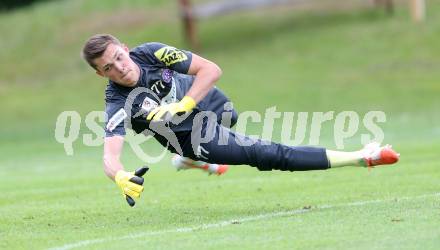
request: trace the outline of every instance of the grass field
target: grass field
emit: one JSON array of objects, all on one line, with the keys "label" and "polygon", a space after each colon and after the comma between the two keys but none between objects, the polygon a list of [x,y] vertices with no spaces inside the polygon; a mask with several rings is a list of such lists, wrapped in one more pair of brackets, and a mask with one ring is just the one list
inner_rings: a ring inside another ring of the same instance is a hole
[{"label": "grass field", "polygon": [[[77,110],[84,119],[87,112],[103,109],[104,81],[96,77],[78,57],[84,39],[95,33],[108,32],[117,35],[131,47],[146,41],[159,41],[185,48],[176,9],[169,1],[105,1],[72,0],[68,1],[51,1],[26,9],[0,14],[0,102],[2,121],[0,134],[0,249],[271,249],[440,249],[440,173],[439,169],[440,133],[440,71],[440,5],[438,1],[429,1],[428,20],[423,24],[411,24],[406,5],[397,5],[395,16],[389,17],[378,11],[354,5],[350,10],[333,9],[292,11],[276,9],[261,12],[236,14],[209,20],[200,24],[200,34],[204,49],[200,54],[215,61],[222,67],[224,74],[218,85],[230,96],[239,111],[254,110],[263,113],[266,108],[276,105],[278,111],[300,112],[353,110],[363,115],[372,109],[386,112],[387,120],[382,126],[386,141],[403,155],[396,166],[373,169],[347,168],[302,173],[260,172],[246,166],[233,166],[225,176],[209,176],[197,170],[176,172],[170,165],[170,155],[152,166],[146,177],[144,194],[133,209],[128,207],[116,186],[103,174],[101,160],[102,148],[83,146],[82,135],[89,132],[83,122],[79,139],[73,144],[74,156],[66,156],[63,146],[54,139],[55,120],[63,110]],[[124,150],[123,162],[129,170],[144,164],[127,145]],[[322,128],[320,145],[335,148],[331,123]],[[346,150],[359,149],[362,129],[346,143]],[[143,148],[157,154],[161,147],[149,142]],[[249,133],[261,133],[261,123],[249,127]],[[276,121],[274,139],[278,141],[281,122]]]}]

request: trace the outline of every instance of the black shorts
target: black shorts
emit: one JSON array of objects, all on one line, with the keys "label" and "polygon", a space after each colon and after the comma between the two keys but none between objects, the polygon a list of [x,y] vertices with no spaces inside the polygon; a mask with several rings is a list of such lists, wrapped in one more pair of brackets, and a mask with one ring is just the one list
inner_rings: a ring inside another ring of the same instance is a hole
[{"label": "black shorts", "polygon": [[210,163],[237,165],[249,165],[257,168],[262,171],[278,170],[287,171],[296,171],[319,170],[328,169],[330,165],[327,158],[325,148],[301,146],[289,146],[277,143],[255,139],[249,137],[235,132],[229,128],[221,125],[217,122],[204,118],[197,128],[192,131],[178,135],[179,143],[181,147],[183,156],[196,160],[201,160]]}]

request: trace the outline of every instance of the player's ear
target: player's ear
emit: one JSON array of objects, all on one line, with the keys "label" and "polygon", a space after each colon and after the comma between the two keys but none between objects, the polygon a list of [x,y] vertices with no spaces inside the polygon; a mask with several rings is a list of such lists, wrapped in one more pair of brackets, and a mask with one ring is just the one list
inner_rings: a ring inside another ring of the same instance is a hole
[{"label": "player's ear", "polygon": [[127,46],[124,44],[121,45],[121,46],[125,52],[129,52],[129,50],[128,46]]},{"label": "player's ear", "polygon": [[102,77],[104,77],[104,75],[101,71],[97,70],[96,71],[95,70],[96,74]]}]

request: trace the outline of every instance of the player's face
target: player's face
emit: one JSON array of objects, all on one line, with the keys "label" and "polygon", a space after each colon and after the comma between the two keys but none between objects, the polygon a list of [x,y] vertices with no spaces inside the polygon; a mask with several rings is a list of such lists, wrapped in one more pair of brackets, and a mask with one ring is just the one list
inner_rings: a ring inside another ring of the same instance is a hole
[{"label": "player's face", "polygon": [[129,57],[129,49],[124,45],[120,45],[110,44],[106,49],[101,57],[94,60],[94,62],[97,67],[96,73],[101,76],[106,77],[115,82],[121,85],[128,86],[132,86],[136,84],[139,78],[140,72],[138,65]]}]

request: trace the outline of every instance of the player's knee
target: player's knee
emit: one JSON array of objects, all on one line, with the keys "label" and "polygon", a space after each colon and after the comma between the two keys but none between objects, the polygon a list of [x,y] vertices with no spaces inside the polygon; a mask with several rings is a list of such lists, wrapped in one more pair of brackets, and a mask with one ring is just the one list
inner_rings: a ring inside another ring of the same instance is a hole
[{"label": "player's knee", "polygon": [[280,152],[279,148],[275,146],[277,144],[273,144],[269,146],[267,146],[259,147],[259,150],[256,150],[255,155],[256,159],[255,166],[260,171],[282,170],[289,170],[282,167],[285,165],[283,161],[284,161],[282,152]]},{"label": "player's knee", "polygon": [[329,168],[328,160],[325,153],[325,149],[314,147],[291,147],[275,143],[271,144],[272,145],[258,147],[256,154],[256,167],[261,171],[279,170],[284,171],[298,171],[319,170],[323,170]]}]

